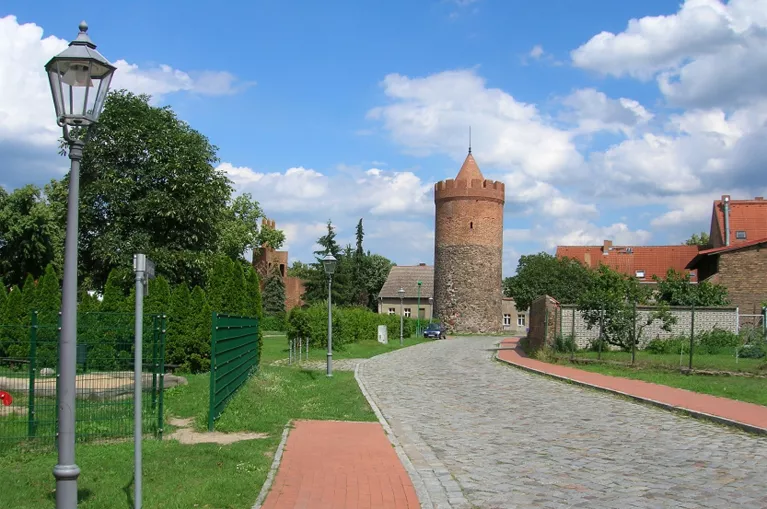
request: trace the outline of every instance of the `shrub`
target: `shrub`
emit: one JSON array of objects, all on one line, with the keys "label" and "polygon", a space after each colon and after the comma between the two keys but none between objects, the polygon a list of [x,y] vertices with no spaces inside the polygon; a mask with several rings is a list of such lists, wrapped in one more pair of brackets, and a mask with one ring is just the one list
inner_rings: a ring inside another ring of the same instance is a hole
[{"label": "shrub", "polygon": [[279,331],[283,332],[288,330],[287,316],[283,313],[281,314],[265,314],[260,323],[260,330],[265,331]]},{"label": "shrub", "polygon": [[760,359],[767,356],[767,344],[763,341],[753,343],[741,346],[738,352],[739,357],[744,358]]},{"label": "shrub", "polygon": [[578,349],[574,338],[572,335],[568,335],[564,336],[560,334],[557,334],[555,339],[554,348],[555,352],[564,352],[568,353]]},{"label": "shrub", "polygon": [[731,353],[741,344],[741,340],[738,335],[716,327],[714,329],[696,335],[696,347],[701,354],[716,354],[724,352]]},{"label": "shrub", "polygon": [[648,342],[644,350],[653,354],[677,354],[681,352],[684,353],[689,353],[689,338],[685,338],[680,336],[667,339],[655,338]]}]

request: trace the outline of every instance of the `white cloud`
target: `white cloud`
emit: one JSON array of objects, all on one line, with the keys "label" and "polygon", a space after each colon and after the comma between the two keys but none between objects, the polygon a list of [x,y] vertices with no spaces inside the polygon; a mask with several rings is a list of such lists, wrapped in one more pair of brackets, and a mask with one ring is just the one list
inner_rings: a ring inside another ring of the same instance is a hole
[{"label": "white cloud", "polygon": [[[55,147],[61,132],[57,125],[47,77],[44,72],[44,66],[48,60],[66,48],[70,41],[51,35],[44,37],[43,28],[33,23],[20,24],[14,15],[0,17],[0,142],[18,142],[43,147]],[[114,76],[112,88],[127,88],[133,92],[154,94],[156,101],[166,94],[182,91],[207,95],[231,94],[241,88],[235,77],[226,72],[208,71],[189,73],[164,65],[147,69],[118,58],[114,63],[118,69]]]},{"label": "white cloud", "polygon": [[574,131],[579,134],[587,134],[605,130],[619,132],[630,135],[635,127],[646,124],[652,119],[653,115],[635,100],[624,98],[612,99],[602,92],[592,88],[578,89],[563,99],[562,104],[569,109],[562,114],[562,118],[575,123],[577,127]]},{"label": "white cloud", "polygon": [[642,229],[632,230],[626,223],[616,223],[606,226],[598,226],[576,218],[560,220],[554,228],[544,235],[544,243],[547,249],[552,249],[559,245],[600,245],[606,239],[612,240],[618,244],[627,245],[640,245],[647,244],[652,236],[651,232]]},{"label": "white cloud", "polygon": [[536,45],[529,51],[528,56],[534,59],[538,59],[545,53],[543,47],[540,45]]},{"label": "white cloud", "polygon": [[631,20],[624,31],[617,34],[602,31],[570,54],[575,66],[615,76],[627,75],[646,80],[656,77],[661,91],[672,104],[690,107],[732,107],[741,106],[755,99],[767,97],[767,85],[761,77],[767,70],[767,0],[732,0],[726,4],[718,0],[685,0],[677,13],[664,16],[650,16]]},{"label": "white cloud", "polygon": [[463,159],[468,141],[468,127],[471,126],[476,159],[481,167],[485,165],[518,170],[545,181],[581,164],[582,159],[572,143],[570,134],[548,124],[535,106],[517,101],[514,97],[499,89],[487,88],[484,80],[471,70],[447,71],[421,78],[412,78],[396,74],[387,75],[383,82],[385,93],[391,100],[390,104],[369,110],[368,118],[380,121],[395,141],[416,155],[439,153],[450,154],[457,162]]}]

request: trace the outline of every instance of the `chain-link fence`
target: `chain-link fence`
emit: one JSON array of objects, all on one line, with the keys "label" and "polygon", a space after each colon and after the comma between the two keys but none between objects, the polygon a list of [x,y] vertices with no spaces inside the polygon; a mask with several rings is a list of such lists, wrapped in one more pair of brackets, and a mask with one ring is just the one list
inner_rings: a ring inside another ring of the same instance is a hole
[{"label": "chain-link fence", "polygon": [[[55,446],[58,426],[58,409],[57,400],[60,318],[58,312],[33,312],[23,323],[0,325],[0,390],[10,395],[12,402],[7,406],[0,406],[0,453],[19,447],[31,448]],[[84,441],[131,436],[133,432],[134,350],[134,335],[135,315],[128,313],[94,313],[78,314],[76,394],[76,441]],[[162,431],[165,333],[167,318],[162,315],[144,317],[142,386],[149,396],[142,399],[144,428],[150,434],[160,435]]]},{"label": "chain-link fence", "polygon": [[581,310],[573,306],[563,305],[544,316],[548,331],[553,328],[555,332],[549,343],[560,357],[579,363],[599,362],[716,372],[740,372],[767,373],[767,346],[764,315],[739,315],[737,308],[717,308],[629,306],[616,310],[607,309]]}]

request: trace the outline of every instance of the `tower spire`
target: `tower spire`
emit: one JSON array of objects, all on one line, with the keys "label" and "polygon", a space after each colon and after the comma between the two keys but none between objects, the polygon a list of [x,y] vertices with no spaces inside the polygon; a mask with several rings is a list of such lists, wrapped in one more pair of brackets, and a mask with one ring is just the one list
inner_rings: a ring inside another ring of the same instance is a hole
[{"label": "tower spire", "polygon": [[470,154],[472,153],[471,144],[471,126],[469,126],[469,141],[468,154]]}]

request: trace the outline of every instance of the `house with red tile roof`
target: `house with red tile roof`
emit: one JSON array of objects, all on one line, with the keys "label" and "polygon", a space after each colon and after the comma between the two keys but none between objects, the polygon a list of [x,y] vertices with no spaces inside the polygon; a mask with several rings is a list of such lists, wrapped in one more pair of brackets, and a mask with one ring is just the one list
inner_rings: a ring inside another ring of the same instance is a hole
[{"label": "house with red tile roof", "polygon": [[767,301],[767,251],[763,248],[767,247],[767,201],[762,197],[743,200],[732,200],[729,195],[725,195],[719,200],[714,201],[712,212],[710,236],[711,247],[700,251],[688,264],[689,270],[697,270],[701,281],[710,281],[719,283],[726,287],[732,304],[738,306],[741,314],[760,314],[762,302]]},{"label": "house with red tile roof", "polygon": [[593,269],[598,268],[602,264],[624,274],[635,277],[644,283],[654,283],[653,276],[665,277],[669,268],[684,273],[690,273],[692,282],[697,282],[697,275],[696,270],[688,270],[687,265],[698,255],[699,246],[678,245],[656,246],[623,246],[613,245],[612,241],[606,239],[602,246],[558,246],[556,252],[558,258],[569,258],[574,259]]}]

